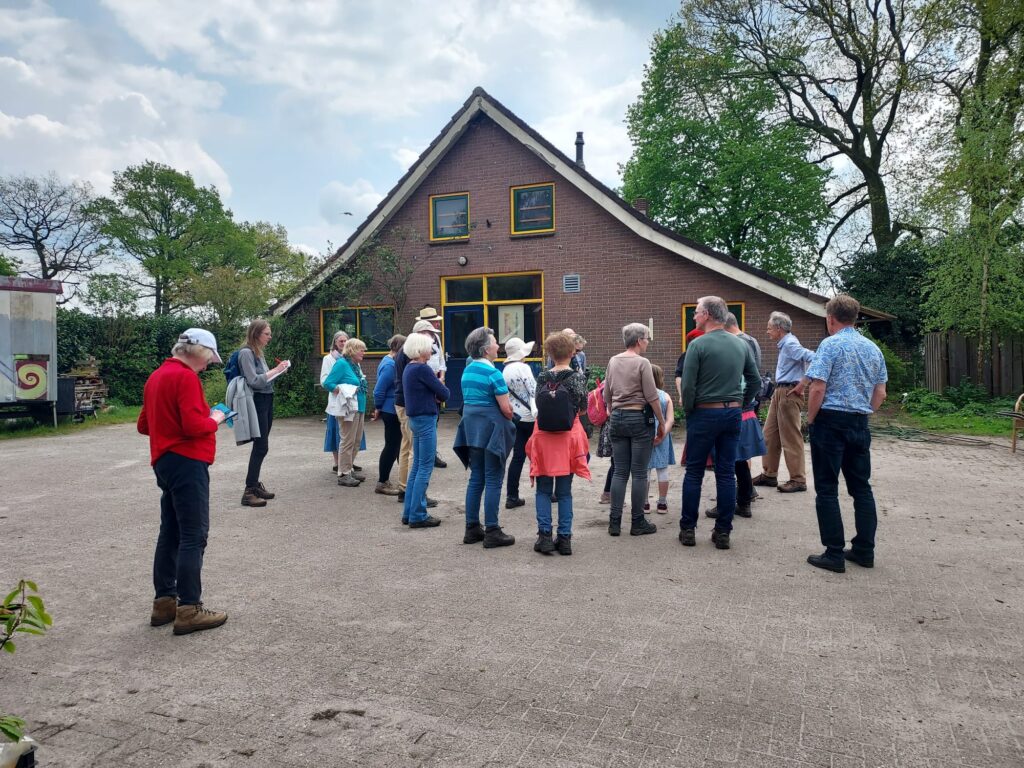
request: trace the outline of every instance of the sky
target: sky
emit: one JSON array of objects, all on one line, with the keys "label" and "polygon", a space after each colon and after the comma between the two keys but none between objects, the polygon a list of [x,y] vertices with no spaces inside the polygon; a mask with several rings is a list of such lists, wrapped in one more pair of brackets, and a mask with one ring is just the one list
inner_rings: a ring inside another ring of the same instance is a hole
[{"label": "sky", "polygon": [[457,3],[311,0],[0,0],[0,175],[42,175],[52,171],[67,180],[86,180],[101,194],[108,192],[115,172],[150,159],[190,173],[200,185],[214,185],[238,221],[265,221],[286,226],[292,245],[317,253],[342,244],[466,101],[474,87],[481,86],[570,157],[575,155],[575,131],[584,130],[586,168],[611,187],[620,184],[619,167],[632,153],[624,122],[627,107],[638,98],[652,35],[668,23],[680,6],[664,0],[461,0]]}]

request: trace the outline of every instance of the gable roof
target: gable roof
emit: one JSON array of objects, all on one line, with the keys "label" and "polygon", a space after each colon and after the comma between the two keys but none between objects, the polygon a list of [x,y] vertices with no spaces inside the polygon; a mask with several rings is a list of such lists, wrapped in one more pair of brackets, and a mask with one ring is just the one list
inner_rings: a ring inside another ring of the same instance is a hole
[{"label": "gable roof", "polygon": [[462,136],[474,119],[483,114],[535,154],[561,176],[636,235],[703,267],[740,282],[787,304],[824,318],[826,298],[683,236],[657,223],[635,209],[608,187],[568,157],[484,90],[477,86],[461,108],[374,210],[349,238],[296,293],[270,308],[275,316],[287,313],[334,273],[343,267],[369,238],[389,221]]}]

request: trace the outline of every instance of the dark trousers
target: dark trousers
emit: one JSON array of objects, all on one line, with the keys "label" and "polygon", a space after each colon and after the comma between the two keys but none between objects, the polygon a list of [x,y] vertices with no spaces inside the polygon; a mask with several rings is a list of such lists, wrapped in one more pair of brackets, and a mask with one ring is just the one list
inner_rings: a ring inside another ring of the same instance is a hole
[{"label": "dark trousers", "polygon": [[611,458],[608,473],[607,472],[604,488],[604,493],[610,493],[612,481],[613,480],[615,467],[614,458]]},{"label": "dark trousers", "polygon": [[253,440],[252,445],[245,484],[245,488],[253,488],[259,484],[262,464],[269,450],[269,434],[271,430],[273,419],[273,393],[254,393],[253,400],[257,415],[260,437]]},{"label": "dark trousers", "polygon": [[731,531],[736,505],[736,493],[735,460],[739,438],[742,412],[740,408],[697,408],[686,415],[686,469],[682,493],[682,513],[680,523],[682,529],[695,528],[698,520],[701,490],[707,459],[713,448],[715,457],[715,468],[718,514],[714,528],[727,532]]},{"label": "dark trousers", "polygon": [[378,473],[378,480],[382,483],[389,483],[390,473],[398,457],[402,438],[401,426],[397,414],[381,411],[380,416],[384,426],[384,436],[385,442],[379,458]]},{"label": "dark trousers", "polygon": [[754,489],[751,474],[750,467],[747,460],[743,460],[735,462],[735,471],[737,487],[737,504],[748,504],[752,501]]},{"label": "dark trousers", "polygon": [[873,557],[877,524],[876,506],[870,483],[870,448],[871,440],[867,415],[820,409],[811,428],[810,441],[813,475],[816,494],[815,504],[821,540],[829,557],[841,559],[845,543],[844,531],[838,498],[838,480],[840,471],[845,479],[847,491],[853,499],[856,535],[851,541],[851,548],[863,556]]},{"label": "dark trousers", "polygon": [[201,571],[209,528],[209,466],[204,462],[168,452],[161,456],[154,466],[157,483],[162,492],[160,528],[154,557],[153,574],[155,597],[177,596],[179,604],[192,605],[201,602]]},{"label": "dark trousers", "polygon": [[519,421],[515,423],[516,431],[515,441],[511,460],[508,469],[506,494],[509,499],[519,498],[519,487],[522,470],[526,459],[525,447],[533,432],[535,421]]},{"label": "dark trousers", "polygon": [[611,487],[611,502],[610,519],[621,520],[625,501],[626,486],[632,475],[631,498],[631,515],[634,522],[642,520],[644,514],[643,507],[647,500],[649,465],[653,444],[652,428],[641,410],[615,410],[611,415],[610,433],[613,453],[614,469]]}]

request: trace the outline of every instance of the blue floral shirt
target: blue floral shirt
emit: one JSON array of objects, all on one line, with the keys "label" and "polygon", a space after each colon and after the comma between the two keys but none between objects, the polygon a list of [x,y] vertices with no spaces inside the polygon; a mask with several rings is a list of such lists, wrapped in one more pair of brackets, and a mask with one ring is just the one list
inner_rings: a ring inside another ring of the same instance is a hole
[{"label": "blue floral shirt", "polygon": [[875,386],[887,382],[887,372],[883,356],[877,345],[863,336],[854,328],[848,326],[822,341],[806,374],[808,378],[825,381],[826,387],[822,408],[831,410],[867,414],[872,413],[871,399]]}]

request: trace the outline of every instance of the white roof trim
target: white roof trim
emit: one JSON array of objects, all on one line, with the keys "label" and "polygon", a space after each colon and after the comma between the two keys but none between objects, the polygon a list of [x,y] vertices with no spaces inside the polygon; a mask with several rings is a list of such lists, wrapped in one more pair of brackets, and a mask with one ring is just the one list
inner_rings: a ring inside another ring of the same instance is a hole
[{"label": "white roof trim", "polygon": [[543,145],[482,96],[478,95],[418,167],[354,241],[349,244],[342,255],[330,268],[323,271],[304,293],[299,294],[280,305],[274,312],[279,315],[288,311],[348,260],[378,228],[386,222],[436,166],[473,117],[482,112],[590,198],[600,207],[638,236],[662,248],[813,315],[825,318],[824,304],[739,268],[677,241],[631,215],[600,189],[579,173],[575,163],[566,162]]}]

